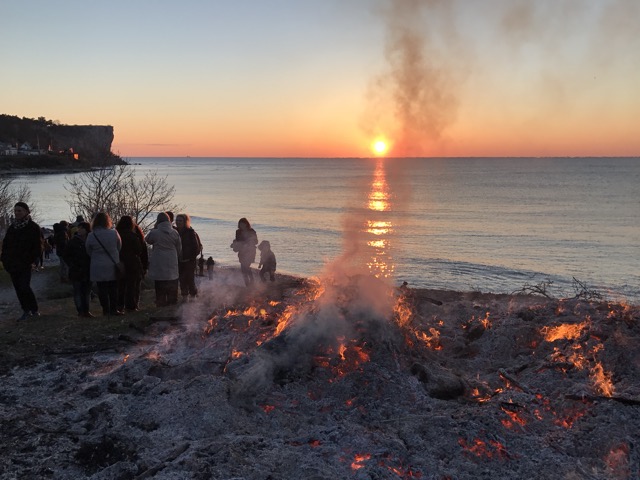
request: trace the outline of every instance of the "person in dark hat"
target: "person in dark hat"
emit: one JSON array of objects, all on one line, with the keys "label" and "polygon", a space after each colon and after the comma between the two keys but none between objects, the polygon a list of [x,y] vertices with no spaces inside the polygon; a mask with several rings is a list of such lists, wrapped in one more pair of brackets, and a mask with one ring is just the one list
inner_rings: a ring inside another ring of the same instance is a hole
[{"label": "person in dark hat", "polygon": [[42,249],[42,235],[40,227],[31,219],[30,210],[27,204],[23,202],[17,202],[14,207],[14,219],[7,231],[2,243],[2,250],[0,256],[0,260],[10,276],[24,314],[18,320],[24,320],[32,316],[39,316],[38,305],[35,295],[30,285],[33,262],[40,256]]},{"label": "person in dark hat", "polygon": [[73,223],[70,224],[69,229],[69,237],[70,239],[74,237],[78,230],[79,224],[85,222],[84,218],[82,215],[78,215],[77,214],[76,219]]}]

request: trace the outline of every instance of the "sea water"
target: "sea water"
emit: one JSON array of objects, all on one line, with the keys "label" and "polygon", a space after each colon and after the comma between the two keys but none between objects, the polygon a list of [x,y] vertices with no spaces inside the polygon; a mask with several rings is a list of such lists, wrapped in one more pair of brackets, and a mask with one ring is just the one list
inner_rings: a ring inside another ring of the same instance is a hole
[{"label": "sea water", "polygon": [[[521,158],[391,159],[195,158],[129,158],[138,176],[155,171],[175,187],[175,200],[192,218],[192,224],[202,239],[205,257],[212,256],[221,266],[238,264],[230,245],[241,216],[249,219],[261,240],[269,240],[278,259],[278,271],[305,276],[316,276],[329,264],[355,263],[398,284],[407,281],[409,286],[508,293],[548,282],[549,293],[556,296],[571,296],[581,287],[573,279],[610,298],[640,302],[640,158]],[[29,183],[40,224],[48,226],[63,219],[73,220],[76,212],[70,212],[65,188],[67,173],[18,176],[15,181]]]}]

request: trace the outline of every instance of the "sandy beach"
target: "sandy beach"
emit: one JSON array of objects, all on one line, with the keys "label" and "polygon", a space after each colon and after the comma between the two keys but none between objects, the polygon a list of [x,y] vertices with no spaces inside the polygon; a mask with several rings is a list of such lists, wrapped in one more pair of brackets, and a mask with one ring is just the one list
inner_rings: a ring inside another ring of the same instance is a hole
[{"label": "sandy beach", "polygon": [[640,386],[639,307],[578,299],[550,299],[534,295],[516,296],[400,288],[386,298],[376,280],[352,277],[347,283],[280,276],[276,282],[247,291],[236,269],[218,270],[214,279],[199,278],[200,296],[194,301],[160,309],[151,306],[152,290],[144,291],[142,311],[120,318],[80,319],[74,315],[69,285],[55,283],[55,267],[33,275],[43,317],[15,324],[16,302],[6,281],[1,290],[1,325],[2,419],[0,478],[68,478],[125,479],[142,478],[291,479],[375,478],[474,479],[552,478],[629,479],[639,476]]}]

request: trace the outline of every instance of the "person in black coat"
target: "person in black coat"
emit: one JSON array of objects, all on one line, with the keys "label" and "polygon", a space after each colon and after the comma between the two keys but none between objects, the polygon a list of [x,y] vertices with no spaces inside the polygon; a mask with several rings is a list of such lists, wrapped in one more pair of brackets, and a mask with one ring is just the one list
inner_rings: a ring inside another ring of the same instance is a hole
[{"label": "person in black coat", "polygon": [[42,235],[40,227],[31,219],[30,210],[27,204],[23,202],[17,202],[14,207],[14,220],[8,229],[2,243],[2,250],[0,257],[4,267],[10,276],[24,314],[17,320],[24,320],[31,316],[39,316],[38,304],[34,293],[30,286],[32,266],[41,253],[42,245]]},{"label": "person in black coat", "polygon": [[76,225],[76,232],[72,238],[68,242],[64,251],[63,258],[68,267],[68,275],[73,287],[74,299],[74,303],[78,312],[78,316],[88,318],[95,317],[90,311],[91,288],[90,273],[90,257],[86,251],[85,242],[88,235],[91,230],[91,225],[87,222],[81,222]]},{"label": "person in black coat", "polygon": [[68,281],[68,266],[64,260],[64,252],[69,240],[69,223],[64,220],[53,225],[54,229],[54,238],[56,253],[60,261],[60,266],[59,270],[60,280],[64,283]]},{"label": "person in black coat", "polygon": [[179,264],[179,283],[182,297],[185,299],[189,296],[196,297],[198,292],[195,283],[195,272],[198,254],[200,255],[202,248],[199,236],[191,226],[189,214],[181,213],[175,217],[176,229],[180,235],[182,247],[182,257]]},{"label": "person in black coat", "polygon": [[122,311],[125,309],[131,311],[137,311],[139,308],[141,282],[148,267],[148,260],[146,246],[142,232],[137,232],[136,225],[131,216],[127,215],[121,217],[116,227],[122,241],[122,246],[120,252],[120,261],[124,263],[126,274],[124,278],[118,280],[118,310]]}]

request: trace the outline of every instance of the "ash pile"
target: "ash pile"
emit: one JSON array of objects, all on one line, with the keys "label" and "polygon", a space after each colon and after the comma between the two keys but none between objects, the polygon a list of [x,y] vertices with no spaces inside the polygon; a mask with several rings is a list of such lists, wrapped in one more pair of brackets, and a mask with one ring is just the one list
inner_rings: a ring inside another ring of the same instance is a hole
[{"label": "ash pile", "polygon": [[193,479],[502,479],[527,478],[570,479],[631,479],[640,477],[640,308],[609,302],[390,288],[383,283],[367,277],[353,277],[341,282],[300,281],[258,292],[249,299],[240,299],[239,286],[217,285],[197,302],[183,305],[174,318],[157,319],[124,350],[53,356],[47,364],[15,369],[2,379],[2,430],[0,478]]}]

